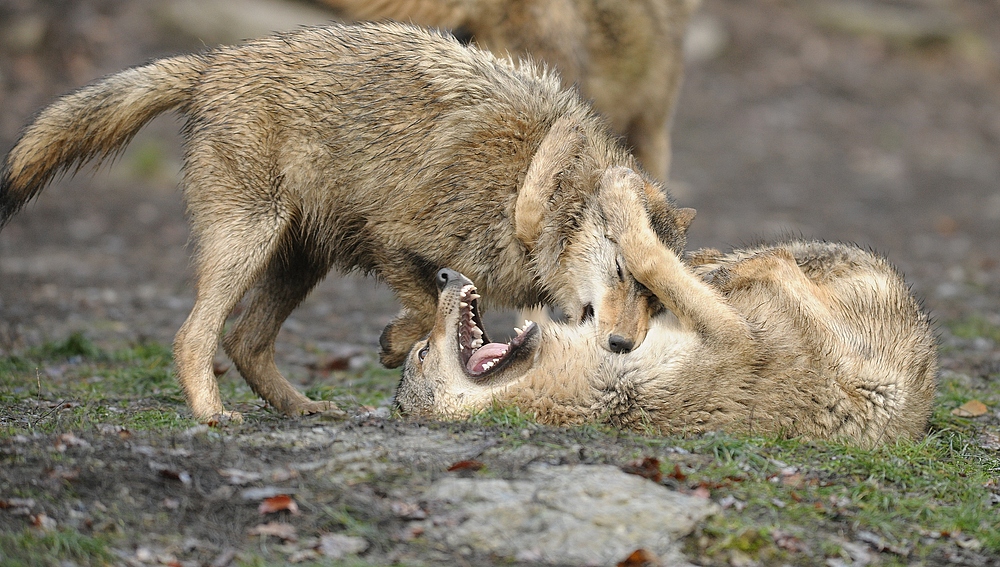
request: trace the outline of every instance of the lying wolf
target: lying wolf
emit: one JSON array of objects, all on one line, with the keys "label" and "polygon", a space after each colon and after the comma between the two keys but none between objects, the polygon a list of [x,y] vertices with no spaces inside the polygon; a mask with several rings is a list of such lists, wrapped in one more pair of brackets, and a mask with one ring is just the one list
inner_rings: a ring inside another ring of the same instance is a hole
[{"label": "lying wolf", "polygon": [[625,138],[646,170],[661,180],[667,180],[670,162],[670,122],[680,86],[683,68],[683,43],[687,21],[701,0],[319,0],[340,10],[343,15],[355,19],[391,19],[451,30],[496,54],[530,55],[558,70],[565,86],[575,85],[611,123],[612,128]]},{"label": "lying wolf", "polygon": [[[840,439],[866,446],[922,435],[930,411],[937,365],[935,342],[927,319],[896,270],[882,258],[852,246],[832,243],[793,241],[721,254],[712,250],[694,254],[687,263],[658,242],[647,224],[628,221],[642,205],[633,192],[624,192],[620,209],[609,213],[610,234],[620,243],[628,270],[654,293],[668,311],[656,317],[642,346],[627,354],[610,356],[595,344],[593,327],[527,323],[509,343],[471,344],[470,337],[485,336],[470,279],[446,269],[436,276],[441,290],[436,323],[428,339],[417,343],[406,362],[395,400],[402,413],[462,418],[497,403],[516,405],[547,424],[575,424],[592,421],[643,431],[695,433],[718,429],[766,434]],[[612,169],[605,176],[625,175]]]},{"label": "lying wolf", "polygon": [[[312,402],[283,379],[273,362],[274,340],[283,321],[332,267],[365,272],[386,281],[405,307],[380,337],[382,363],[399,366],[413,343],[431,330],[437,301],[433,278],[439,268],[451,265],[477,279],[485,300],[502,307],[559,306],[573,322],[593,318],[606,335],[604,347],[622,352],[642,342],[650,313],[643,288],[616,267],[617,249],[607,238],[600,206],[608,192],[600,172],[617,166],[635,166],[635,160],[573,91],[561,88],[558,79],[527,63],[516,63],[461,44],[452,37],[407,25],[387,23],[309,28],[198,54],[162,59],[109,76],[56,101],[28,125],[0,168],[0,227],[59,172],[77,169],[87,160],[115,155],[149,119],[174,108],[185,116],[184,188],[196,251],[197,294],[193,310],[177,334],[174,347],[177,376],[195,416],[204,420],[225,413],[211,364],[226,317],[248,291],[249,304],[222,344],[253,391],[287,415],[334,409],[328,402]],[[681,250],[693,211],[675,208],[655,180],[637,172],[631,181],[643,185],[648,205],[642,216],[652,222],[666,245]],[[532,197],[519,205],[519,192],[526,187]]]}]

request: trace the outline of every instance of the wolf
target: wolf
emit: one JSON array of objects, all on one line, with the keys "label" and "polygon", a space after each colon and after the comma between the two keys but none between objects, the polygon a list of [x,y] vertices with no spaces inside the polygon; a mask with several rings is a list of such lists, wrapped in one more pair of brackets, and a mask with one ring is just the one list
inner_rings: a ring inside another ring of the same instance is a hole
[{"label": "wolf", "polygon": [[[648,224],[633,220],[642,203],[633,189],[618,197],[622,207],[608,211],[609,234],[620,246],[627,269],[662,302],[663,312],[654,317],[643,345],[626,354],[610,356],[595,343],[594,327],[526,322],[509,343],[471,344],[470,337],[484,334],[472,281],[456,271],[442,270],[436,277],[441,290],[436,321],[428,338],[415,344],[405,364],[394,402],[403,414],[462,418],[496,404],[516,406],[534,415],[539,422],[559,425],[598,422],[642,432],[695,434],[712,430],[836,440],[867,446],[923,435],[934,395],[937,364],[936,346],[928,318],[897,271],[882,257],[849,244],[791,240],[721,253],[714,250],[695,251],[685,259],[659,242]],[[603,174],[623,178],[628,174],[612,169]]]},{"label": "wolf", "polygon": [[[454,266],[478,279],[484,300],[501,307],[558,306],[574,322],[591,319],[608,333],[604,347],[620,353],[642,343],[652,304],[645,289],[617,266],[617,249],[607,237],[600,205],[612,188],[601,187],[601,170],[622,166],[637,167],[634,158],[579,96],[530,62],[515,62],[463,44],[448,35],[393,22],[306,28],[237,45],[162,59],[106,77],[63,97],[41,111],[25,129],[0,168],[0,227],[57,174],[115,155],[149,119],[173,108],[185,116],[183,185],[195,248],[196,301],[174,342],[176,373],[194,415],[201,420],[242,417],[224,410],[211,363],[227,316],[245,294],[248,306],[223,339],[223,347],[251,388],[275,408],[290,415],[336,409],[329,403],[308,400],[283,378],[274,364],[274,340],[283,321],[332,267],[374,275],[394,289],[404,308],[380,336],[381,360],[389,368],[401,364],[412,343],[429,332],[437,305],[433,276],[442,266]],[[657,181],[641,172],[632,180],[644,186],[648,207],[643,213],[667,246],[682,250],[693,210],[677,208]]]},{"label": "wolf", "polygon": [[626,139],[640,162],[650,174],[663,181],[668,179],[671,156],[670,124],[683,74],[683,44],[687,23],[701,0],[319,0],[349,19],[391,19],[451,30],[457,35],[497,54],[529,55],[557,69],[566,86],[577,86],[610,121],[612,128]]}]

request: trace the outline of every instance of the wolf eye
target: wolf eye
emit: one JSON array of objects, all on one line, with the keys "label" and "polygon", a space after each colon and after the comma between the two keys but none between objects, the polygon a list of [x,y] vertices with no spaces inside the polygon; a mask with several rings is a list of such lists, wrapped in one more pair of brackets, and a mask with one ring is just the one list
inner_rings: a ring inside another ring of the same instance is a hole
[{"label": "wolf eye", "polygon": [[418,357],[419,361],[423,362],[429,351],[429,345],[430,344],[426,345],[418,351]]}]

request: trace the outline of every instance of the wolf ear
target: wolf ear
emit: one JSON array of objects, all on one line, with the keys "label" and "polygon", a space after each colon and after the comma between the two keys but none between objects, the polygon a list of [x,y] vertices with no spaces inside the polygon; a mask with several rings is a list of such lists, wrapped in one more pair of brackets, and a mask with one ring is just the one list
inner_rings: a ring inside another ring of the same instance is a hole
[{"label": "wolf ear", "polygon": [[549,200],[555,190],[558,176],[580,151],[585,141],[585,137],[577,120],[568,116],[563,116],[556,121],[543,139],[532,159],[527,170],[524,183],[518,192],[514,213],[515,235],[529,250],[533,248],[540,233]]}]

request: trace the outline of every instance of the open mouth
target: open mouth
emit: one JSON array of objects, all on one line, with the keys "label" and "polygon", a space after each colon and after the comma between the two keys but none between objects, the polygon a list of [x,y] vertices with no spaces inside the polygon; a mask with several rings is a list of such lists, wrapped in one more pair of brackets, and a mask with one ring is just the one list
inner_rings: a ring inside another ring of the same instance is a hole
[{"label": "open mouth", "polygon": [[516,358],[516,354],[530,335],[537,331],[537,324],[526,320],[523,328],[514,328],[516,335],[509,343],[495,343],[490,341],[484,329],[478,310],[478,302],[479,296],[474,285],[468,284],[461,288],[460,293],[458,334],[459,355],[463,364],[472,377],[481,377],[500,369]]}]

